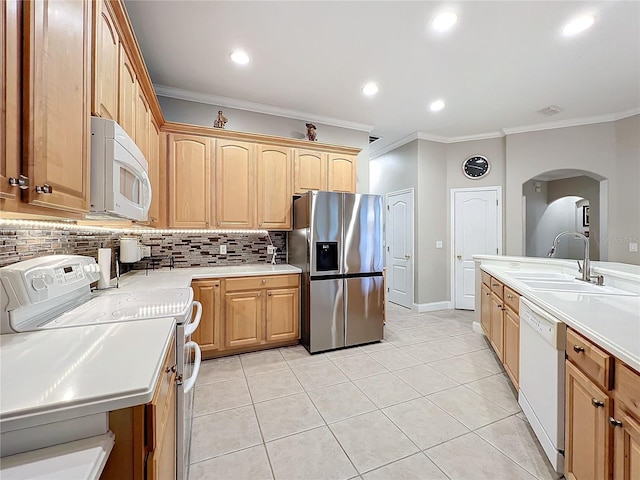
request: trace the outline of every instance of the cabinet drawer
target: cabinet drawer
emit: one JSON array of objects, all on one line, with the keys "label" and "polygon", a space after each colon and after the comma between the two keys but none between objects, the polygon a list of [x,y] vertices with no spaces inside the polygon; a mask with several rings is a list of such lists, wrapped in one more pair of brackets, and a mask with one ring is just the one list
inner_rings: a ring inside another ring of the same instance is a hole
[{"label": "cabinet drawer", "polygon": [[493,277],[491,277],[490,283],[490,287],[493,292],[501,298],[499,299],[503,299],[503,283]]},{"label": "cabinet drawer", "polygon": [[520,295],[516,292],[510,288],[504,285],[504,303],[514,311],[517,315],[519,312],[519,301]]},{"label": "cabinet drawer", "polygon": [[606,390],[610,390],[611,386],[612,370],[613,357],[582,336],[570,329],[567,329],[566,351],[567,357],[598,385]]},{"label": "cabinet drawer", "polygon": [[487,273],[483,271],[481,271],[482,277],[482,283],[483,283],[489,287],[491,282],[491,276]]},{"label": "cabinet drawer", "polygon": [[246,277],[236,278],[230,278],[225,280],[225,287],[227,292],[241,290],[252,290],[264,288],[276,288],[297,287],[299,282],[298,275],[294,274],[295,275],[283,275]]},{"label": "cabinet drawer", "polygon": [[616,360],[615,377],[615,397],[616,401],[622,401],[629,412],[640,420],[640,375],[618,360]]}]

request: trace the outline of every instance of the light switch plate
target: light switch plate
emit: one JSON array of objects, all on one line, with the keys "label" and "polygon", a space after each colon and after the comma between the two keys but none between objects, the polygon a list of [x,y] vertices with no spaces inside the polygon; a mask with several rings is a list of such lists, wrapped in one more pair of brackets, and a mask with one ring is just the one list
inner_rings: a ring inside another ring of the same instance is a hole
[{"label": "light switch plate", "polygon": [[220,245],[220,249],[219,247],[220,253],[222,255],[226,255],[227,253],[227,246],[225,245]]},{"label": "light switch plate", "polygon": [[443,242],[441,241],[436,241],[436,248],[438,249],[442,249],[443,247]]},{"label": "light switch plate", "polygon": [[630,242],[629,245],[629,251],[632,252],[637,252],[638,250],[638,243],[634,242]]}]

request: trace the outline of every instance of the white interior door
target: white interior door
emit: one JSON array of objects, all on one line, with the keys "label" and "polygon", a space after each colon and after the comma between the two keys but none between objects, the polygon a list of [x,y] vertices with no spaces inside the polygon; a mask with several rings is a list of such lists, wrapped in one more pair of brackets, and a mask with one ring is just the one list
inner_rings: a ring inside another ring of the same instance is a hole
[{"label": "white interior door", "polygon": [[454,308],[461,309],[474,310],[475,302],[475,266],[472,256],[478,254],[485,254],[496,255],[502,253],[501,189],[499,186],[474,189],[458,189],[452,190],[453,237],[453,288]]},{"label": "white interior door", "polygon": [[386,194],[386,209],[387,217],[385,233],[388,299],[389,301],[408,308],[413,308],[414,279],[413,274],[413,224],[414,220],[413,207],[413,189]]}]

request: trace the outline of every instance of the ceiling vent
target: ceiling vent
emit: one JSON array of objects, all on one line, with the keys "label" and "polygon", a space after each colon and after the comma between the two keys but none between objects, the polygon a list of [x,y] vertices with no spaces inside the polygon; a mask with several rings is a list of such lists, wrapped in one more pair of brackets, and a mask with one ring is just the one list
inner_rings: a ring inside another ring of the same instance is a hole
[{"label": "ceiling vent", "polygon": [[380,137],[373,136],[369,136],[369,144],[370,144],[380,139]]},{"label": "ceiling vent", "polygon": [[563,111],[563,109],[562,108],[555,105],[551,105],[546,107],[545,107],[538,111],[538,112],[548,116],[554,115],[559,113]]}]

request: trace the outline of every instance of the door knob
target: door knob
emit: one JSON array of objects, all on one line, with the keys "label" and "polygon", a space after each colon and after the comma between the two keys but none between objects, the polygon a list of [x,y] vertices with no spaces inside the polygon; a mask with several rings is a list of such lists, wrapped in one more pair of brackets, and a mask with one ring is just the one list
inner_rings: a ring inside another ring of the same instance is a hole
[{"label": "door knob", "polygon": [[409,254],[405,254],[404,257],[406,259],[410,259],[411,257],[411,255]]},{"label": "door knob", "polygon": [[462,255],[456,255],[456,257],[459,261],[460,260],[462,259]]}]

